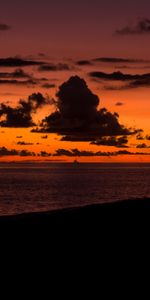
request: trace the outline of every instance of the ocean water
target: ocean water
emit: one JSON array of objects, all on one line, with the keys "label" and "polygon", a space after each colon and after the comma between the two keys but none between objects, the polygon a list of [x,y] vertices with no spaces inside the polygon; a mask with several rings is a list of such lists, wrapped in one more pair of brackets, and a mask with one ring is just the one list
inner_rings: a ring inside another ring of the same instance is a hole
[{"label": "ocean water", "polygon": [[111,164],[83,163],[79,164],[59,163],[30,163],[18,164],[13,163],[9,164],[0,164],[0,215],[5,215],[22,213],[27,212],[52,210],[69,207],[82,206],[88,204],[100,203],[126,199],[150,197],[150,164]]}]

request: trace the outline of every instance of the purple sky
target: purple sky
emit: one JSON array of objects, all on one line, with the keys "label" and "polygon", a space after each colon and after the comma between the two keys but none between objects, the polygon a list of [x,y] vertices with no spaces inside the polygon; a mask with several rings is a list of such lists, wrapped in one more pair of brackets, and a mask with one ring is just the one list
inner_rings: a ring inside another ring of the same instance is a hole
[{"label": "purple sky", "polygon": [[[47,53],[53,56],[58,55],[69,57],[74,56],[82,56],[87,57],[95,55],[121,55],[134,56],[136,51],[136,56],[141,56],[148,57],[149,54],[150,38],[143,36],[139,41],[139,37],[124,37],[123,39],[114,35],[114,31],[134,22],[139,18],[149,18],[148,13],[150,9],[150,2],[146,0],[116,0],[112,1],[108,0],[94,0],[90,1],[84,0],[77,1],[63,0],[48,0],[38,1],[34,0],[28,1],[12,0],[1,1],[0,22],[12,26],[11,30],[7,32],[0,32],[1,48],[0,52],[1,56],[23,54],[31,54],[41,52]],[[139,44],[142,38],[143,47],[139,49]]]}]

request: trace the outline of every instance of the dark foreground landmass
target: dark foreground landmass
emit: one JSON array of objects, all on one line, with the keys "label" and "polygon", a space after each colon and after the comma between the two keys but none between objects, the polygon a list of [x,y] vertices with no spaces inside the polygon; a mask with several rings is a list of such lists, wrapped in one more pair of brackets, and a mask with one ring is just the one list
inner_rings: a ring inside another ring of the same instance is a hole
[{"label": "dark foreground landmass", "polygon": [[[38,255],[36,263],[40,258],[45,261],[46,265],[48,261],[62,264],[62,261],[66,267],[66,262],[72,266],[78,258],[88,266],[90,262],[95,262],[96,266],[98,261],[110,267],[110,262],[114,264],[113,271],[116,267],[116,260],[122,267],[122,264],[129,266],[129,257],[132,264],[134,258],[135,265],[139,266],[139,260],[146,259],[146,264],[149,259],[150,247],[149,248],[150,225],[150,199],[137,199],[105,204],[90,205],[85,207],[64,209],[59,211],[35,213],[31,213],[14,216],[0,216],[0,249],[4,251],[4,254],[8,252],[7,258],[13,259],[13,254],[21,256],[20,263],[27,255],[33,259]],[[78,268],[80,269],[79,263]]]},{"label": "dark foreground landmass", "polygon": [[140,230],[145,227],[150,225],[150,199],[139,199],[135,200],[129,200],[121,201],[110,203],[89,205],[82,207],[64,209],[48,212],[43,212],[27,213],[18,215],[10,216],[0,216],[0,229],[7,227],[12,228],[16,226],[19,228],[23,226],[30,229],[34,227],[39,229],[45,228],[52,232],[57,230],[59,232],[71,230],[88,231],[97,231],[101,232],[105,230],[110,231],[116,230],[117,231],[121,228],[125,230],[129,228],[132,229],[136,229]]}]

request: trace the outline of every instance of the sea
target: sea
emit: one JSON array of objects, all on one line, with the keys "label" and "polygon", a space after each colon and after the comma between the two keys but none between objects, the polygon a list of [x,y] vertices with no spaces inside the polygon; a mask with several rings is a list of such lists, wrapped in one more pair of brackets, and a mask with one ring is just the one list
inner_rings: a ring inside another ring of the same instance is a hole
[{"label": "sea", "polygon": [[0,163],[0,215],[10,215],[19,214],[27,212],[36,212],[56,210],[64,208],[82,206],[90,204],[103,203],[131,199],[150,197],[150,164],[142,163],[60,163]]}]

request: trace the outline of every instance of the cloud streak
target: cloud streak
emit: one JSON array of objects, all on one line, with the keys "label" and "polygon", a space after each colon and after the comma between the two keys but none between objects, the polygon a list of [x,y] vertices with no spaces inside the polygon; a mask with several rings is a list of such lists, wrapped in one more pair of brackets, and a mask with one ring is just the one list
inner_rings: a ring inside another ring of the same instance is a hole
[{"label": "cloud streak", "polygon": [[108,73],[96,71],[89,73],[89,76],[94,79],[113,82],[126,82],[128,83],[124,85],[112,86],[105,86],[104,88],[108,90],[121,90],[138,88],[143,87],[150,87],[150,73],[138,74],[126,74],[119,71],[118,72]]},{"label": "cloud streak", "polygon": [[67,71],[71,70],[70,66],[67,64],[60,63],[58,64],[45,64],[41,65],[38,69],[38,71],[42,72],[46,72],[59,71]]},{"label": "cloud streak", "polygon": [[10,79],[11,80],[5,79],[0,79],[0,85],[9,85],[24,86],[28,86],[26,87],[31,86],[33,86],[38,84],[39,83],[35,80],[31,79],[26,80],[22,80]]},{"label": "cloud streak", "polygon": [[[41,151],[40,153],[36,153],[25,149],[21,150],[12,149],[8,149],[5,147],[0,147],[0,157],[16,156],[21,157],[39,157],[43,158],[52,157],[59,157],[63,156],[70,157],[111,157],[123,155],[133,155],[131,156],[140,155],[144,155],[149,156],[150,154],[150,153],[138,152],[131,152],[126,150],[122,150],[111,152],[107,151],[109,152],[103,151],[105,152],[100,151],[94,152],[95,151],[80,150],[76,148],[70,150],[61,148],[56,150],[55,153],[49,153],[45,151]],[[54,160],[55,162],[55,159],[51,159]]]},{"label": "cloud streak", "polygon": [[149,61],[141,59],[126,58],[116,57],[98,57],[100,58],[95,58],[92,60],[96,62],[109,63],[116,63],[114,64],[120,63],[118,64],[129,63],[133,64],[140,63],[149,62]]},{"label": "cloud streak", "polygon": [[90,72],[89,75],[94,78],[102,79],[102,80],[119,81],[139,81],[150,80],[150,73],[140,74],[125,74],[119,71],[118,72],[108,73],[96,71],[92,72]]},{"label": "cloud streak", "polygon": [[76,157],[109,157],[123,155],[150,155],[150,153],[138,152],[132,152],[125,150],[121,150],[112,152],[108,152],[96,151],[98,152],[84,150],[72,149],[71,150],[60,148],[61,149],[57,149],[53,156],[59,156]]},{"label": "cloud streak", "polygon": [[44,63],[40,61],[28,60],[17,57],[9,57],[7,58],[0,58],[0,67],[19,67],[34,66],[38,66],[44,64]]},{"label": "cloud streak", "polygon": [[7,78],[5,79],[12,78],[31,78],[33,77],[29,74],[25,72],[23,71],[25,70],[23,70],[19,68],[20,69],[17,69],[13,72],[0,72],[0,78]]}]

